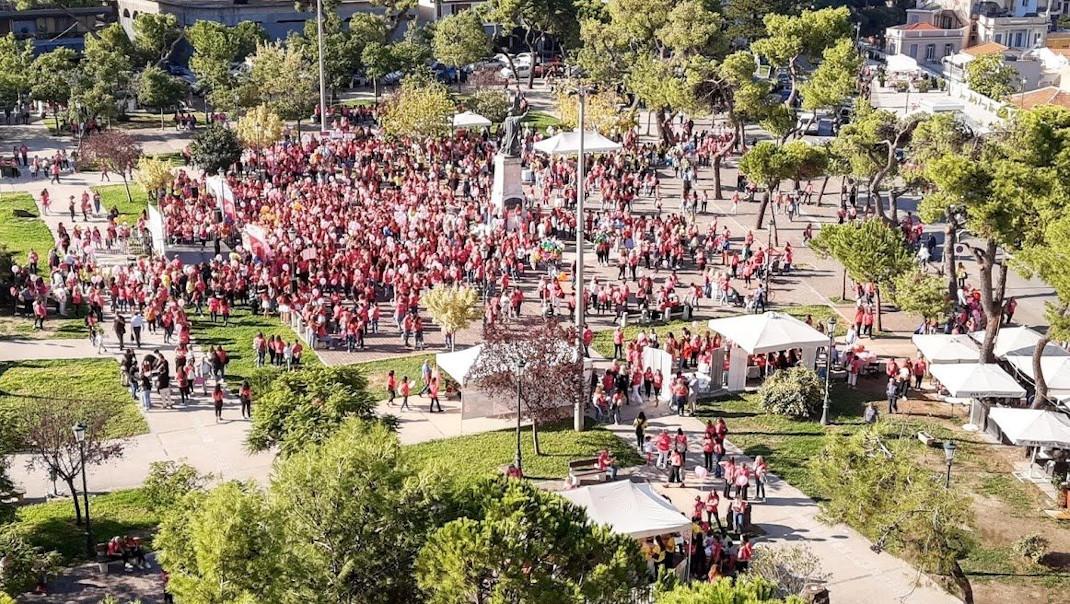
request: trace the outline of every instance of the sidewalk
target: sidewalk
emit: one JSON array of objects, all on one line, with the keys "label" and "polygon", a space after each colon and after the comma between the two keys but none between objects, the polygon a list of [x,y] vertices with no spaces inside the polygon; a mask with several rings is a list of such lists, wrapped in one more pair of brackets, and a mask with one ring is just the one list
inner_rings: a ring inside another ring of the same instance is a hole
[{"label": "sidewalk", "polygon": [[[827,525],[818,520],[819,508],[817,502],[771,473],[767,485],[767,500],[753,505],[752,518],[763,534],[753,540],[758,546],[804,543],[821,559],[823,570],[831,575],[827,585],[833,602],[877,604],[952,604],[960,602],[901,559],[887,553],[877,554],[870,550],[870,540],[845,525]],[[700,445],[705,426],[700,418],[669,415],[664,404],[654,407],[648,403],[641,409],[649,416],[648,435],[682,427],[690,440],[684,487],[668,486],[666,471],[643,465],[633,470],[633,474],[652,483],[659,492],[665,495],[686,515],[690,515],[695,496],[723,486],[723,480],[710,478],[700,481],[696,479],[692,470],[702,459]],[[634,441],[634,432],[630,422],[640,409],[627,406],[627,416],[622,424],[605,427],[630,443]],[[737,447],[728,446],[739,462],[752,463]],[[721,499],[722,519],[731,502]],[[729,419],[729,437],[732,427]]]}]

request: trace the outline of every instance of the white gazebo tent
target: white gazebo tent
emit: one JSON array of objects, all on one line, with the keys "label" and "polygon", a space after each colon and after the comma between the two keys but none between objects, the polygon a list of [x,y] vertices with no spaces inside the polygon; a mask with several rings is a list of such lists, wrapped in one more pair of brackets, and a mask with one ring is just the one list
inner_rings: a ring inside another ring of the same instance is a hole
[{"label": "white gazebo tent", "polygon": [[[1049,344],[1046,348],[1041,358],[1041,370],[1048,389],[1048,398],[1063,403],[1070,400],[1070,357],[1065,350]],[[1026,350],[1020,350],[1021,354],[1010,354],[1005,357],[1007,362],[1019,373],[1035,383],[1036,377],[1033,366],[1032,354]]]},{"label": "white gazebo tent", "polygon": [[912,336],[912,341],[919,351],[934,367],[938,364],[976,363],[979,357],[980,350],[977,344],[970,336],[963,334],[950,335],[946,334],[917,334]]},{"label": "white gazebo tent", "polygon": [[454,115],[452,119],[452,126],[456,129],[471,129],[484,127],[488,127],[493,123],[488,118],[470,111],[467,111]]},{"label": "white gazebo tent", "polygon": [[452,352],[440,353],[436,354],[436,363],[440,369],[445,372],[459,384],[465,385],[469,372],[476,361],[482,349],[482,345],[477,345],[468,348]]},{"label": "white gazebo tent", "polygon": [[996,423],[1009,441],[1018,446],[1034,447],[1029,477],[1032,478],[1037,452],[1042,447],[1057,447],[1064,448],[1070,446],[1070,420],[1063,413],[1032,409],[1006,408],[994,408],[989,413],[988,418]]},{"label": "white gazebo tent", "polygon": [[[575,131],[559,133],[553,136],[537,142],[533,146],[535,151],[549,155],[576,155],[580,149],[580,131]],[[583,153],[607,153],[619,150],[621,145],[603,136],[595,131],[583,131]]]},{"label": "white gazebo tent", "polygon": [[686,536],[691,533],[691,521],[671,503],[656,493],[648,483],[634,483],[624,479],[560,492],[563,497],[586,509],[588,517],[595,523],[608,525],[616,532],[629,535],[636,539],[642,539],[670,533],[680,533]]},{"label": "white gazebo tent", "polygon": [[794,317],[780,312],[768,312],[761,314],[748,314],[710,320],[708,324],[710,330],[720,334],[731,342],[727,387],[729,391],[745,390],[747,366],[747,355],[761,354],[798,348],[802,350],[801,366],[814,368],[818,348],[828,345],[830,337]]},{"label": "white gazebo tent", "polygon": [[950,396],[957,398],[1020,398],[1025,396],[1026,392],[1018,382],[997,364],[984,364],[946,363],[930,365],[930,372],[948,391]]},{"label": "white gazebo tent", "polygon": [[912,75],[920,72],[920,68],[918,62],[913,58],[907,55],[899,54],[887,55],[886,66],[886,70],[889,75],[897,74]]},{"label": "white gazebo tent", "polygon": [[[1032,328],[1024,327],[1003,327],[997,333],[992,353],[997,357],[1002,358],[1011,355],[1032,355],[1036,343],[1042,338],[1041,334]],[[1070,354],[1063,349],[1053,344],[1048,344],[1043,352],[1044,356],[1066,356]],[[984,343],[985,331],[974,331],[969,336],[979,344]]]}]

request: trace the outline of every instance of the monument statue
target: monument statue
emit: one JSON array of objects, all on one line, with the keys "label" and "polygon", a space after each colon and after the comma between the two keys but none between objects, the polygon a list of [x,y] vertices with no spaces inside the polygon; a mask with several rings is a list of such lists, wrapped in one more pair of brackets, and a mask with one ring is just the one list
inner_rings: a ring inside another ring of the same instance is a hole
[{"label": "monument statue", "polygon": [[511,107],[508,115],[503,122],[503,135],[501,147],[499,153],[507,157],[519,157],[521,145],[521,123],[526,116],[527,110],[527,103],[519,93],[516,93],[513,98]]}]

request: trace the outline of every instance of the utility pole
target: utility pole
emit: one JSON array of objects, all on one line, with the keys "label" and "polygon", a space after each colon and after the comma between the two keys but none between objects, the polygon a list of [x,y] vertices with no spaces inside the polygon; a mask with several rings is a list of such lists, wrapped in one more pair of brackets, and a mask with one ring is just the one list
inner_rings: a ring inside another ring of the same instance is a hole
[{"label": "utility pole", "polygon": [[584,259],[584,216],[585,178],[584,161],[585,91],[581,85],[578,93],[579,101],[578,127],[579,139],[577,174],[576,235],[576,259],[575,282],[576,312],[575,320],[578,356],[580,360],[580,388],[574,411],[574,430],[578,432],[584,430],[584,410],[586,394],[586,382],[584,378],[585,361],[583,339],[585,319],[585,290],[583,273]]},{"label": "utility pole", "polygon": [[320,96],[320,129],[322,133],[327,131],[327,113],[326,90],[324,62],[324,42],[323,23],[322,0],[317,0],[317,25],[318,47],[318,61]]}]

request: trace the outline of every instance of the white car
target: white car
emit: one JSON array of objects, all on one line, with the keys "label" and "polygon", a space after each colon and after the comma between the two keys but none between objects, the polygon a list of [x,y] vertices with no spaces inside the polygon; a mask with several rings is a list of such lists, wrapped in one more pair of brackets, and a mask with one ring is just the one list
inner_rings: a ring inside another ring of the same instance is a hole
[{"label": "white car", "polygon": [[[531,53],[519,53],[513,57],[513,63],[518,66],[522,64],[530,66],[533,62]],[[509,56],[503,53],[499,53],[494,56],[493,60],[505,67],[509,67]]]},{"label": "white car", "polygon": [[530,64],[522,63],[515,63],[516,72],[509,67],[503,67],[499,72],[499,76],[507,80],[512,79],[522,80],[529,77],[532,68]]}]

